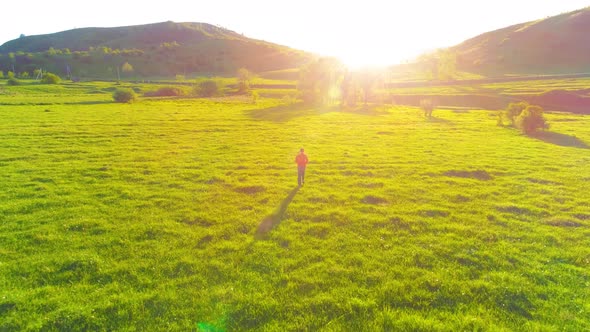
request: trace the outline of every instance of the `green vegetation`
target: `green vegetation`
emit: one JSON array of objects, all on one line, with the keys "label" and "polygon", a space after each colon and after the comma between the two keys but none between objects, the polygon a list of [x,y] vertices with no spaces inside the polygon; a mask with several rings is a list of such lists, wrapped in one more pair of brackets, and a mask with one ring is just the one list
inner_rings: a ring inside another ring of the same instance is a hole
[{"label": "green vegetation", "polygon": [[149,91],[145,93],[145,96],[150,97],[176,97],[183,96],[188,94],[187,90],[183,87],[177,86],[164,86],[166,87],[161,87],[154,91]]},{"label": "green vegetation", "polygon": [[153,24],[112,28],[83,28],[40,36],[28,36],[10,41],[0,46],[0,69],[15,69],[18,73],[25,72],[31,73],[40,67],[64,77],[71,72],[66,72],[64,63],[68,64],[73,77],[85,79],[118,79],[117,74],[127,78],[173,77],[180,72],[187,77],[206,74],[225,75],[234,75],[239,68],[247,68],[255,72],[281,70],[300,66],[312,58],[309,54],[283,46],[248,38],[240,34],[215,26],[203,23],[185,23],[164,22]]},{"label": "green vegetation", "polygon": [[522,111],[516,119],[516,126],[524,133],[528,135],[533,134],[540,129],[544,130],[549,128],[549,125],[546,121],[543,115],[543,108],[535,105],[529,105]]},{"label": "green vegetation", "polygon": [[250,71],[244,68],[240,68],[237,73],[238,87],[238,92],[239,94],[243,94],[249,92],[251,88],[251,83],[253,75]]},{"label": "green vegetation", "polygon": [[[239,331],[243,330],[296,331],[529,330],[590,330],[590,217],[587,184],[590,179],[590,117],[564,113],[545,113],[552,130],[534,138],[495,125],[496,113],[437,109],[436,118],[420,117],[418,108],[402,106],[358,107],[283,105],[280,99],[261,98],[256,105],[239,97],[208,99],[145,99],[133,104],[113,104],[111,95],[116,86],[108,83],[2,86],[0,104],[0,331],[47,330]],[[310,157],[305,187],[297,189],[294,155],[303,146]],[[122,83],[121,87],[148,91],[158,86]]]},{"label": "green vegetation", "polygon": [[518,24],[479,35],[451,48],[457,55],[457,67],[462,70],[483,74],[495,77],[508,74],[546,74],[587,73],[590,69],[588,58],[590,58],[590,50],[587,46],[587,36],[586,32],[590,27],[590,7],[536,21]]},{"label": "green vegetation", "polygon": [[213,97],[218,96],[222,94],[222,89],[219,82],[216,80],[205,80],[200,83],[197,87],[197,94],[202,97]]},{"label": "green vegetation", "polygon": [[[419,106],[422,99],[435,99],[441,107],[460,107],[480,109],[492,109],[496,110],[505,109],[507,105],[512,103],[516,104],[523,102],[540,106],[549,111],[560,111],[590,114],[590,78],[584,77],[570,78],[548,79],[539,80],[522,78],[514,79],[504,79],[494,83],[492,79],[477,81],[435,82],[416,81],[412,82],[394,82],[390,81],[385,84],[386,88],[378,90],[376,96],[383,96],[382,99],[402,105],[410,105]],[[520,110],[514,110],[518,115]],[[373,97],[372,102],[378,101]],[[509,120],[511,116],[507,114]]]},{"label": "green vegetation", "polygon": [[505,114],[506,118],[510,121],[510,124],[514,126],[516,123],[516,118],[521,114],[523,110],[527,108],[530,105],[526,102],[521,102],[517,103],[510,103],[507,108],[506,107]]},{"label": "green vegetation", "polygon": [[309,63],[300,69],[300,80],[297,86],[300,98],[307,104],[312,105],[331,105],[339,103],[342,105],[354,107],[360,99],[366,105],[371,101],[375,101],[377,87],[382,84],[382,80],[383,72],[371,70],[349,71],[337,60],[332,58],[320,58],[315,61]]},{"label": "green vegetation", "polygon": [[13,86],[20,85],[21,83],[20,81],[13,77],[12,77],[10,78],[6,81],[7,86],[8,85]]},{"label": "green vegetation", "polygon": [[125,88],[117,88],[113,93],[113,100],[119,103],[131,103],[135,101],[137,97],[136,96],[135,92],[131,89]]},{"label": "green vegetation", "polygon": [[61,78],[58,76],[52,73],[44,73],[42,78],[41,81],[42,84],[58,84],[61,82]]}]

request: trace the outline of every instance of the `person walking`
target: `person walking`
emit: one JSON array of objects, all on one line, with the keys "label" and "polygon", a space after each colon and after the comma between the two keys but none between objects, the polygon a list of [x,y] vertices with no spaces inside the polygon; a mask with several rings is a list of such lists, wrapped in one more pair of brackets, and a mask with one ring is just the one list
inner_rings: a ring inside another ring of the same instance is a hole
[{"label": "person walking", "polygon": [[308,162],[308,158],[306,154],[305,155],[304,150],[305,149],[301,148],[299,154],[296,155],[295,162],[297,163],[298,167],[298,184],[299,186],[303,186],[304,182],[304,178],[305,174],[306,166]]}]

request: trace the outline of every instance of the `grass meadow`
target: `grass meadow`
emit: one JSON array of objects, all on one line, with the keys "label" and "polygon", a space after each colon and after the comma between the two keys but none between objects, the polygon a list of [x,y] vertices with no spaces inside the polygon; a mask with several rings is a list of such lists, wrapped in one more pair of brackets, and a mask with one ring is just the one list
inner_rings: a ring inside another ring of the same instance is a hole
[{"label": "grass meadow", "polygon": [[[416,108],[398,106],[360,107],[356,109],[318,108],[281,104],[281,99],[263,98],[256,104],[240,99],[145,99],[133,104],[113,104],[106,84],[1,87],[0,96],[0,331],[136,330],[141,331],[459,331],[581,331],[590,329],[590,117],[563,113],[547,114],[552,132],[530,138],[513,129],[496,126],[496,113],[482,110],[436,110],[429,120]],[[310,158],[304,187],[297,187],[294,157],[302,146]]]}]

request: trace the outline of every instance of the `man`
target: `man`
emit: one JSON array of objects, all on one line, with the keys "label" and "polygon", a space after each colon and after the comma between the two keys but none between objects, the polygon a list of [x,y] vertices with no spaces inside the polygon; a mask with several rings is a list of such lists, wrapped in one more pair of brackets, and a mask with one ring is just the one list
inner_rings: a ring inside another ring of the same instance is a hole
[{"label": "man", "polygon": [[298,167],[298,185],[301,186],[304,184],[304,178],[306,166],[308,162],[308,158],[306,154],[305,155],[304,150],[305,149],[301,148],[299,154],[296,156],[295,161],[297,163]]}]

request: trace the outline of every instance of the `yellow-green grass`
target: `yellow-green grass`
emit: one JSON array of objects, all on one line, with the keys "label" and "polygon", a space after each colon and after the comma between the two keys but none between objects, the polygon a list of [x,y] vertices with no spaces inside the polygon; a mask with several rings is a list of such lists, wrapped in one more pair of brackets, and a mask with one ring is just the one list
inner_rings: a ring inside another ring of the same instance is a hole
[{"label": "yellow-green grass", "polygon": [[[555,330],[581,331],[590,329],[590,196],[586,187],[590,178],[590,117],[549,113],[553,134],[530,139],[511,129],[496,126],[495,114],[485,111],[458,112],[435,110],[433,119],[421,118],[419,109],[382,107],[352,110],[279,105],[279,100],[262,99],[255,105],[237,100],[144,100],[132,105],[67,103],[78,96],[73,91],[58,105],[0,105],[0,330],[177,330],[350,331],[401,330]],[[294,156],[304,146],[310,158],[305,186],[297,189]]]},{"label": "yellow-green grass", "polygon": [[590,79],[586,78],[573,78],[571,79],[551,79],[545,80],[523,81],[462,85],[454,85],[432,86],[427,85],[418,87],[403,87],[387,89],[383,91],[397,95],[463,95],[470,94],[477,95],[481,94],[513,96],[517,97],[520,95],[539,95],[549,91],[556,90],[577,91],[590,89]]}]

